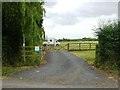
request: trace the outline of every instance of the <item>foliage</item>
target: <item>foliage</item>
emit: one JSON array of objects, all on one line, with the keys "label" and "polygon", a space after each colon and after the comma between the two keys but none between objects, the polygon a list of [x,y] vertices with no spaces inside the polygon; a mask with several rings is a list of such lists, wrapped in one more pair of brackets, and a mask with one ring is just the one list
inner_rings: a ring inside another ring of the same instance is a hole
[{"label": "foliage", "polygon": [[59,39],[59,41],[97,41],[97,39],[96,38],[92,38],[88,37],[90,38],[85,37],[81,39],[66,39],[68,38]]},{"label": "foliage", "polygon": [[44,33],[45,35],[44,29],[42,25],[43,21],[44,11],[45,11],[43,7],[44,2],[3,2],[2,7],[2,22],[3,38],[2,42],[3,46],[2,49],[3,47],[2,53],[3,51],[3,64],[6,65],[11,65],[13,66],[20,62],[22,62],[21,55],[21,50],[24,38],[25,38],[26,44],[28,46],[41,45],[44,38]]},{"label": "foliage", "polygon": [[42,43],[42,42],[44,38],[44,32],[45,34],[44,30],[43,25],[42,27],[44,12],[43,13],[44,9],[42,6],[43,2],[40,3],[36,2],[28,2],[30,3],[26,2],[28,3],[23,2],[22,5],[21,9],[22,8],[21,12],[22,10],[22,18],[23,16],[22,21],[22,28],[24,35],[25,33],[25,38],[26,44],[27,46],[34,45],[32,46],[37,45],[43,44]]},{"label": "foliage", "polygon": [[13,65],[20,60],[20,57],[18,58],[17,59],[18,55],[20,55],[20,48],[22,44],[22,30],[21,26],[20,22],[21,24],[21,20],[22,16],[21,18],[22,13],[20,11],[20,3],[10,3],[6,2],[8,3],[2,3],[2,30],[3,38],[2,42],[3,46],[2,49],[3,47],[2,53],[3,51],[3,64],[6,64]]},{"label": "foliage", "polygon": [[98,28],[94,29],[96,30],[96,34],[98,37],[99,45],[97,47],[96,58],[95,65],[98,67],[103,67],[105,68],[115,70],[113,69],[118,69],[118,65],[120,65],[120,55],[119,57],[120,49],[119,51],[120,47],[119,49],[120,44],[119,39],[120,41],[120,25],[119,27],[120,22],[114,21],[113,22],[111,21],[107,23],[102,25]]},{"label": "foliage", "polygon": [[97,39],[96,38],[92,38],[88,37],[89,38],[85,37],[81,39],[83,40],[81,41],[97,41]]}]

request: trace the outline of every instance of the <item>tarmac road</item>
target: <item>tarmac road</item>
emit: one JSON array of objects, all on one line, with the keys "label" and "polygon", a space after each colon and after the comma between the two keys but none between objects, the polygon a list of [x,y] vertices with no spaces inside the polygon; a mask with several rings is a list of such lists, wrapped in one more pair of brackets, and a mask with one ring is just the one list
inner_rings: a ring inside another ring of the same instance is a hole
[{"label": "tarmac road", "polygon": [[109,78],[102,73],[99,72],[94,69],[93,67],[83,60],[72,54],[68,52],[60,51],[51,51],[53,52],[48,52],[46,55],[46,59],[48,63],[46,65],[42,65],[36,68],[31,68],[31,69],[20,72],[18,72],[10,76],[10,78],[8,79],[3,80],[3,85],[2,83],[3,88],[117,88],[118,86],[118,82],[115,80]]}]

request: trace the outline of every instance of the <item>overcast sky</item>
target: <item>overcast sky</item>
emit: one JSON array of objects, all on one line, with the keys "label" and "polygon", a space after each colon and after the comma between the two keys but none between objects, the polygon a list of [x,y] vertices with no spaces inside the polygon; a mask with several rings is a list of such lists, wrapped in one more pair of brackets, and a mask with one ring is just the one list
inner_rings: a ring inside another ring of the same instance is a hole
[{"label": "overcast sky", "polygon": [[43,23],[46,34],[49,38],[58,38],[56,39],[63,38],[69,38],[71,39],[87,37],[94,37],[94,31],[91,29],[94,29],[94,27],[97,27],[100,23],[105,21],[109,19],[117,19],[118,13],[118,0],[106,0],[102,1],[98,0],[45,0],[46,17],[44,17],[44,21]]}]

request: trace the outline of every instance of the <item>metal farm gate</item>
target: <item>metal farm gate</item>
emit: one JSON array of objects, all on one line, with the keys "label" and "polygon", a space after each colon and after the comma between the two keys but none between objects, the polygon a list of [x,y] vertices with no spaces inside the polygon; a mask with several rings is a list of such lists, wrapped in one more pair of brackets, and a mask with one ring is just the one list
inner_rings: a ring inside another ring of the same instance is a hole
[{"label": "metal farm gate", "polygon": [[68,43],[68,44],[56,46],[43,46],[43,50],[46,51],[76,51],[89,50],[95,50],[96,48],[96,44],[98,43]]}]

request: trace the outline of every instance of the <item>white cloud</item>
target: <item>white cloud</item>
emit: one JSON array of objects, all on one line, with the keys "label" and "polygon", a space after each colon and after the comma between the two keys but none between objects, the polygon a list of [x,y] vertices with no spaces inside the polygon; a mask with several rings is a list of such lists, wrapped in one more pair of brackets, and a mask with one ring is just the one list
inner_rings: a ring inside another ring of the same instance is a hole
[{"label": "white cloud", "polygon": [[[45,27],[46,34],[48,37],[61,38],[77,38],[90,37],[94,37],[94,31],[90,30],[93,29],[95,25],[97,28],[97,25],[100,21],[105,20],[107,20],[111,18],[117,18],[117,3],[110,3],[112,2],[107,3],[101,2],[103,3],[89,2],[86,3],[82,1],[84,0],[78,0],[75,2],[72,1],[74,0],[55,0],[57,1],[53,3],[53,2],[48,5],[48,7],[46,4],[46,8],[47,14],[46,12],[46,17],[43,24],[44,24],[44,29]],[[86,0],[84,1],[88,1],[90,0]],[[95,0],[97,1],[99,0]]]},{"label": "white cloud", "polygon": [[82,1],[80,0],[74,0],[76,1],[72,0],[58,0],[58,2],[56,6],[54,6],[53,11],[55,13],[65,13],[70,12],[74,10],[82,5]]},{"label": "white cloud", "polygon": [[[89,19],[84,20],[84,21],[74,25],[65,25],[67,26],[58,25],[53,28],[51,29],[53,30],[48,29],[47,31],[46,29],[46,35],[47,33],[48,37],[52,37],[50,36],[54,37],[53,36],[57,38],[81,38],[85,36],[88,37],[92,37],[93,36],[91,32],[90,34],[89,31],[92,27],[93,29],[93,27],[96,23],[96,21],[93,17],[93,20],[91,17],[91,19],[87,20]],[[91,22],[88,21],[90,20]]]}]

